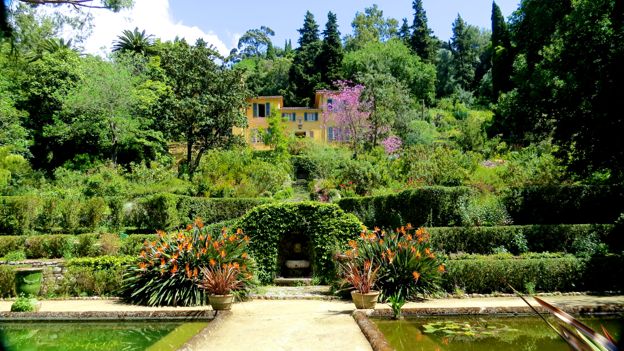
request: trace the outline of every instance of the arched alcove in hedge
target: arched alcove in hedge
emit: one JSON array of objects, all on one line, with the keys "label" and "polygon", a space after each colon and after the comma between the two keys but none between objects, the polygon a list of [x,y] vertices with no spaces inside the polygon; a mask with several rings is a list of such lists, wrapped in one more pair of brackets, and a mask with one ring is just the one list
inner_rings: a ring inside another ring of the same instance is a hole
[{"label": "arched alcove in hedge", "polygon": [[303,235],[309,243],[312,269],[314,276],[326,283],[335,277],[335,263],[332,256],[335,250],[346,243],[350,239],[358,236],[361,230],[361,223],[354,215],[346,213],[336,205],[310,202],[303,203],[287,203],[263,205],[255,208],[242,217],[237,224],[251,239],[249,248],[258,265],[258,277],[262,283],[270,283],[280,270],[278,259],[280,242],[287,235]]}]

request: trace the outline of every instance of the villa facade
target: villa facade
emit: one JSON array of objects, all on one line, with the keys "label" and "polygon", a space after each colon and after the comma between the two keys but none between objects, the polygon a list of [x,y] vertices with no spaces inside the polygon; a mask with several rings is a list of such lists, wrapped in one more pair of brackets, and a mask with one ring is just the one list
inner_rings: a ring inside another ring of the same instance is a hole
[{"label": "villa facade", "polygon": [[270,149],[263,142],[260,136],[259,131],[269,129],[268,118],[275,109],[286,121],[286,129],[289,135],[302,138],[309,138],[317,141],[326,143],[335,142],[338,135],[333,114],[331,110],[333,102],[331,96],[334,91],[320,90],[315,93],[314,107],[284,107],[283,96],[260,96],[249,99],[246,114],[248,124],[247,128],[234,128],[234,133],[238,135],[244,135],[245,139],[254,149],[261,150]]}]

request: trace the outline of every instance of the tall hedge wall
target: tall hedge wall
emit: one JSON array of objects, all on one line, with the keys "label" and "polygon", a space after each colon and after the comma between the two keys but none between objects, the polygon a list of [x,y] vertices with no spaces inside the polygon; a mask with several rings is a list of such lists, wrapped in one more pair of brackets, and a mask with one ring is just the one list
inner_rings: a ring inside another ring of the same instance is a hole
[{"label": "tall hedge wall", "polygon": [[349,239],[357,237],[361,230],[361,223],[354,215],[346,213],[334,204],[326,204],[311,202],[293,203],[270,204],[256,207],[240,219],[237,224],[250,238],[250,252],[258,264],[258,275],[261,283],[270,283],[279,272],[278,252],[280,243],[284,237],[302,235],[309,239],[311,250],[311,263],[314,275],[324,282],[329,282],[335,278],[335,261],[332,256],[338,248],[346,243]]},{"label": "tall hedge wall", "polygon": [[624,186],[619,185],[607,186],[575,185],[565,185],[561,186],[537,186],[511,189],[503,196],[503,201],[515,224],[563,224],[598,223],[613,223],[624,210]]},{"label": "tall hedge wall", "polygon": [[69,198],[63,199],[52,197],[26,196],[10,196],[0,197],[0,235],[20,235],[41,232],[48,233],[58,231],[69,233],[91,232],[101,228],[112,230],[118,230],[124,227],[135,227],[143,231],[153,231],[159,229],[169,230],[175,227],[193,222],[196,217],[201,217],[205,223],[210,224],[240,217],[252,208],[272,200],[261,198],[242,199],[236,198],[206,198],[183,196],[166,193],[158,193],[134,199],[125,199],[118,197]]},{"label": "tall hedge wall", "polygon": [[425,187],[421,188],[406,190],[401,193],[379,196],[356,198],[346,198],[339,200],[338,204],[343,210],[354,214],[368,227],[378,226],[388,228],[396,228],[409,223],[415,226],[453,226],[461,223],[460,206],[460,200],[464,197],[473,193],[472,189],[465,187]]}]

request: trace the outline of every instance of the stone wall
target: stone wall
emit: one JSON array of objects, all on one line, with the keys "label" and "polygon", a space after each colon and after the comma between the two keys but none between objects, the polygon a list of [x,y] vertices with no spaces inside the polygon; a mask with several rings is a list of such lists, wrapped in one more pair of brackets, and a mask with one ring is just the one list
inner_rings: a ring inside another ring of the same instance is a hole
[{"label": "stone wall", "polygon": [[5,265],[14,266],[18,269],[23,268],[41,268],[43,273],[40,295],[45,296],[50,288],[58,285],[63,279],[64,273],[66,272],[65,261],[61,259],[57,259],[55,260],[34,260],[12,261],[0,261],[0,265]]}]

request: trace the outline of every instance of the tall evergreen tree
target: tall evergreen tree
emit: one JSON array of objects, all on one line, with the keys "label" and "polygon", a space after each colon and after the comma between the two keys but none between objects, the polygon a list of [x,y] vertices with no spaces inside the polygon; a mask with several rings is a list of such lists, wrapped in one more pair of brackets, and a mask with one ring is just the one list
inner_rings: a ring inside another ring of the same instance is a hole
[{"label": "tall evergreen tree", "polygon": [[493,53],[492,62],[492,94],[495,102],[501,92],[505,92],[511,89],[511,77],[513,65],[513,56],[510,39],[510,34],[507,25],[499,7],[495,2],[493,2],[491,19],[492,23],[492,37],[491,37]]},{"label": "tall evergreen tree", "polygon": [[402,20],[402,24],[399,30],[398,35],[401,40],[408,46],[410,46],[411,35],[410,26],[409,26],[407,18],[403,18]]},{"label": "tall evergreen tree", "polygon": [[300,33],[300,38],[298,42],[301,48],[311,44],[317,43],[319,40],[319,27],[315,20],[314,15],[309,11],[307,11],[304,20],[304,24],[302,28],[297,31]]},{"label": "tall evergreen tree", "polygon": [[422,0],[413,0],[414,17],[410,46],[415,53],[425,62],[432,62],[436,52],[435,41],[432,36],[432,31],[428,26],[426,13],[422,4]]},{"label": "tall evergreen tree", "polygon": [[332,86],[334,82],[342,79],[341,67],[344,53],[338,29],[337,17],[334,13],[329,12],[326,28],[323,32],[324,37],[320,53],[317,60],[321,75],[321,82],[328,88]]},{"label": "tall evergreen tree", "polygon": [[294,59],[289,71],[289,88],[286,95],[286,104],[304,106],[308,105],[313,101],[314,91],[321,80],[321,73],[319,67],[317,67],[317,59],[321,50],[322,43],[319,39],[319,28],[314,18],[313,14],[307,11],[302,28],[298,30],[301,35],[298,42],[300,46],[296,49]]},{"label": "tall evergreen tree", "polygon": [[471,50],[470,39],[467,25],[459,14],[454,22],[452,30],[453,35],[451,39],[451,48],[453,55],[454,78],[463,90],[470,90],[472,84],[474,79],[475,71],[474,65],[476,61],[473,50]]}]

